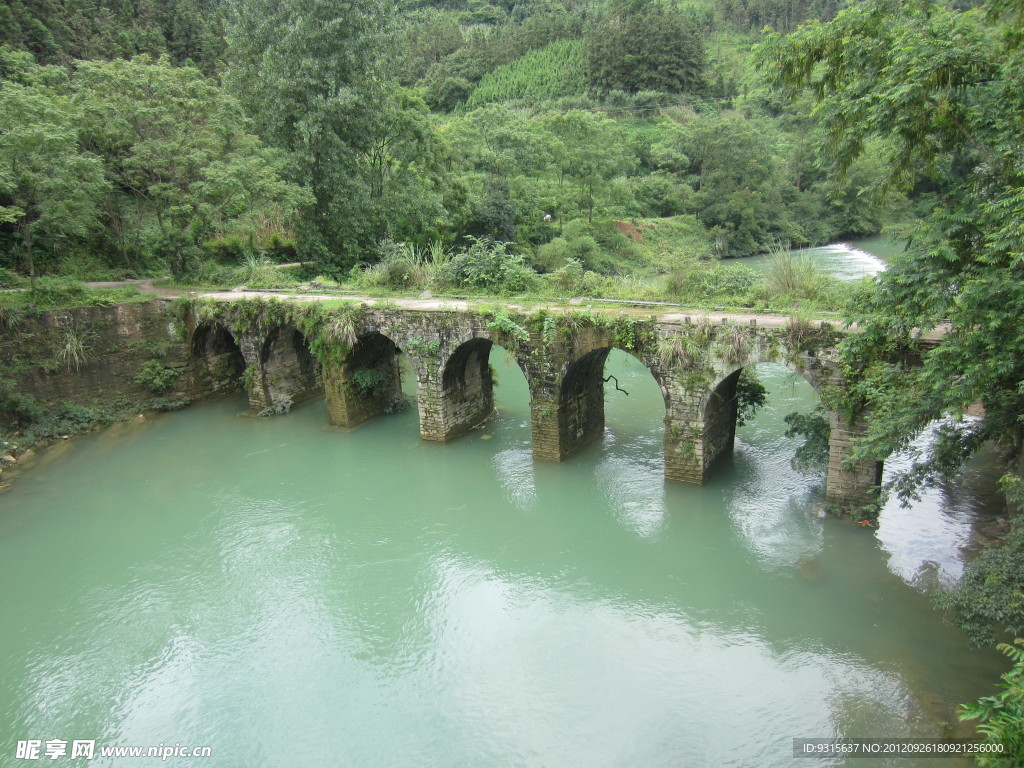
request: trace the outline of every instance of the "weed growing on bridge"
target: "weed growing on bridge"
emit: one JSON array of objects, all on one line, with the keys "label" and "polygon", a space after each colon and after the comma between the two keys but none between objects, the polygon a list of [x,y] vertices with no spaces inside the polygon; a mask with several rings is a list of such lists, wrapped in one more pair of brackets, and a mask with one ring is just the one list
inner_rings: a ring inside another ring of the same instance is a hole
[{"label": "weed growing on bridge", "polygon": [[583,329],[593,324],[596,314],[592,312],[588,312],[579,310],[573,310],[564,314],[562,317],[561,329],[566,341],[570,343],[576,338]]},{"label": "weed growing on bridge", "polygon": [[678,364],[685,368],[691,368],[705,364],[710,352],[710,345],[701,342],[698,335],[694,333],[680,332],[671,336],[658,339],[656,346],[657,354],[660,361],[664,366],[668,367]]},{"label": "weed growing on bridge", "polygon": [[255,386],[260,374],[259,366],[250,363],[246,368],[242,376],[242,382],[244,387],[247,392],[251,392]]},{"label": "weed growing on bridge", "polygon": [[505,308],[501,308],[493,314],[487,324],[488,329],[500,334],[510,347],[518,348],[521,344],[529,341],[530,337],[528,331],[514,320]]},{"label": "weed growing on bridge", "polygon": [[329,307],[319,303],[313,304],[295,305],[287,318],[306,338],[311,353],[323,365],[341,362],[349,351],[358,344],[359,332],[365,321],[365,308],[363,304],[345,303],[334,304],[333,301]]},{"label": "weed growing on bridge", "polygon": [[719,353],[724,362],[730,365],[743,365],[748,361],[750,352],[748,334],[744,329],[738,326],[731,326],[725,338],[718,348]]},{"label": "weed growing on bridge", "polygon": [[196,320],[197,324],[200,324],[213,321],[222,317],[225,310],[225,303],[219,302],[209,298],[203,298],[199,299],[183,299],[186,310],[191,310]]},{"label": "weed growing on bridge", "polygon": [[611,327],[615,345],[624,349],[632,351],[639,351],[650,346],[656,338],[655,325],[654,320],[642,321],[630,316],[620,315],[611,320]]},{"label": "weed growing on bridge", "polygon": [[558,325],[556,318],[549,316],[545,316],[542,321],[541,336],[544,343],[549,345],[553,344],[557,341]]},{"label": "weed growing on bridge", "polygon": [[406,343],[406,348],[411,352],[420,356],[435,358],[440,350],[440,341],[436,339],[425,341],[422,337],[415,336],[409,338]]}]

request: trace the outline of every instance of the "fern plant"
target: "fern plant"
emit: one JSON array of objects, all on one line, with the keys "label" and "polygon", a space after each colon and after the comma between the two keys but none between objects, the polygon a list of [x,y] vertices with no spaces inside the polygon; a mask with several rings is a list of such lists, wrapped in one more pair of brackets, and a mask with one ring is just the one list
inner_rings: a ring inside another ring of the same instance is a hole
[{"label": "fern plant", "polygon": [[997,645],[998,649],[1010,658],[1014,664],[1010,671],[1002,675],[1001,691],[995,695],[981,698],[976,703],[962,705],[959,715],[961,720],[979,720],[978,731],[984,734],[986,745],[991,745],[992,751],[976,753],[975,758],[981,768],[1007,768],[1024,764],[1024,640],[1017,638],[1012,645],[1004,643]]}]

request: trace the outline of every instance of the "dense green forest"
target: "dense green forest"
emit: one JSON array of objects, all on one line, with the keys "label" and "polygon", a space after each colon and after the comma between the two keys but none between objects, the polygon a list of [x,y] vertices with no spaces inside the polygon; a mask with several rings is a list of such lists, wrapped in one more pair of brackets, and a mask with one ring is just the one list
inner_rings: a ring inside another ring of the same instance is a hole
[{"label": "dense green forest", "polygon": [[[877,233],[886,221],[912,214],[905,197],[876,195],[886,171],[872,154],[864,155],[842,178],[822,172],[817,147],[820,131],[808,99],[788,102],[772,94],[756,71],[751,51],[766,23],[788,30],[807,18],[830,18],[833,3],[653,3],[629,0],[606,2],[408,2],[396,9],[367,1],[344,3],[184,0],[65,3],[49,0],[9,0],[0,5],[0,265],[13,274],[58,274],[81,278],[171,273],[179,280],[230,282],[253,259],[302,260],[318,275],[400,287],[385,274],[408,273],[418,253],[464,252],[472,242],[498,243],[532,274],[590,274],[587,287],[611,293],[606,276],[667,277],[668,292],[693,262],[745,256],[783,245],[800,246]],[[446,283],[465,290],[482,286],[455,270]],[[365,268],[397,258],[402,264],[370,275]]]}]

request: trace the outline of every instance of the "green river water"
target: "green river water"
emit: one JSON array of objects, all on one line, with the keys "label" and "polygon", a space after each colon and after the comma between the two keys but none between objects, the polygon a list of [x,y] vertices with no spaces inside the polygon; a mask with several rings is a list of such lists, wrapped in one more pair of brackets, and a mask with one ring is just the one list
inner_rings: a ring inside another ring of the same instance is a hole
[{"label": "green river water", "polygon": [[[500,414],[484,427],[444,446],[419,441],[415,408],[348,431],[329,428],[322,400],[270,420],[244,417],[241,397],[197,406],[138,425],[71,442],[58,460],[25,472],[0,502],[0,557],[5,575],[0,600],[0,766],[33,765],[15,755],[18,740],[96,740],[97,757],[43,761],[52,765],[351,766],[799,766],[844,764],[792,757],[794,737],[939,735],[957,703],[992,692],[1005,661],[994,652],[971,650],[964,635],[945,624],[916,585],[922,575],[955,577],[978,505],[970,493],[933,493],[912,511],[889,507],[878,532],[822,516],[823,481],[790,470],[793,442],[784,438],[783,414],[814,405],[811,388],[782,367],[758,367],[773,396],[754,423],[740,429],[734,456],[701,488],[663,482],[661,448],[663,405],[656,381],[629,356],[613,351],[607,369],[630,394],[608,391],[606,436],[560,466],[532,461],[526,380],[494,350]],[[100,758],[100,745],[212,746],[208,759]],[[852,766],[966,765],[961,760],[858,760]]]}]

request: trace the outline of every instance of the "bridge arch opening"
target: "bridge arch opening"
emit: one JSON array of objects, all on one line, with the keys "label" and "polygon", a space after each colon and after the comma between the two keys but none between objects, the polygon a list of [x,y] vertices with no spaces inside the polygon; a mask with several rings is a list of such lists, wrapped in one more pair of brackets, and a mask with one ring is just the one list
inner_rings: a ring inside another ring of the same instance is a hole
[{"label": "bridge arch opening", "polygon": [[403,409],[407,404],[402,383],[401,350],[393,339],[377,330],[360,335],[350,351],[340,363],[329,365],[324,377],[324,384],[331,425],[354,427],[378,415],[394,413]]},{"label": "bridge arch opening", "polygon": [[[784,418],[790,411],[779,412],[787,407],[811,414],[819,402],[815,382],[793,367],[774,362],[755,361],[736,369],[724,376],[704,398],[701,409],[703,437],[703,471],[708,472],[733,454],[738,427],[754,420],[762,429],[770,429],[782,436],[786,429]],[[788,399],[772,394],[786,390],[792,395]]]},{"label": "bridge arch opening", "polygon": [[320,364],[312,353],[305,335],[293,325],[286,325],[273,329],[266,338],[260,352],[260,359],[263,373],[262,380],[262,392],[266,405],[262,412],[273,413],[285,412],[295,405],[315,399],[323,394],[322,374]]},{"label": "bridge arch opening", "polygon": [[560,441],[564,458],[589,443],[607,434],[609,439],[634,438],[649,442],[653,433],[652,456],[662,457],[660,444],[667,405],[664,389],[651,369],[641,360],[629,352],[610,346],[594,349],[569,364],[562,379],[558,401]]},{"label": "bridge arch opening", "polygon": [[210,321],[202,323],[195,329],[189,347],[190,354],[197,374],[202,381],[203,388],[213,392],[230,392],[240,390],[243,385],[243,376],[246,366],[245,361],[238,344],[231,332],[220,322]]},{"label": "bridge arch opening", "polygon": [[[444,363],[436,414],[426,414],[435,418],[434,426],[438,439],[448,441],[481,425],[496,415],[498,402],[514,403],[520,398],[516,390],[527,391],[526,377],[518,361],[510,351],[496,344],[488,337],[473,337],[459,344]],[[519,369],[522,379],[514,373],[514,369]],[[496,400],[496,388],[502,392]]]},{"label": "bridge arch opening", "polygon": [[[818,407],[821,401],[818,393],[821,380],[800,370],[774,363],[750,363],[747,370],[755,366],[769,392],[768,402],[745,431],[756,430],[763,445],[777,445],[780,457],[787,465],[795,458],[806,472],[819,472],[826,477],[826,501],[849,508],[873,503],[882,478],[883,462],[870,460],[850,461],[853,441],[863,431],[865,414],[852,424],[839,414]],[[739,370],[724,377],[705,399],[702,410],[701,467],[705,475],[718,463],[733,452],[742,391]],[[786,416],[794,412],[813,419],[804,422],[808,434],[785,439]]]}]

